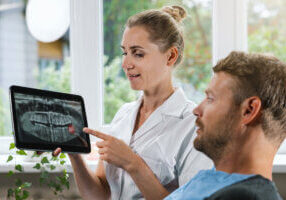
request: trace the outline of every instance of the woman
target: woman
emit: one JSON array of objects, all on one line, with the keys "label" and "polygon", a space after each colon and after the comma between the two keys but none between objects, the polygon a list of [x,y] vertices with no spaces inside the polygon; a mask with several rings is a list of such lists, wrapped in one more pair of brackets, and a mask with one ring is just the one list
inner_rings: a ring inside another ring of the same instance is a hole
[{"label": "woman", "polygon": [[[114,117],[107,134],[85,128],[85,132],[102,139],[97,145],[100,158],[96,172],[90,171],[80,155],[69,155],[78,187],[83,199],[124,199],[161,199],[190,179],[198,170],[211,167],[211,161],[193,148],[193,142],[195,125],[195,117],[191,114],[195,104],[187,100],[182,90],[173,86],[172,81],[172,72],[174,67],[179,64],[182,59],[184,44],[182,34],[179,27],[179,23],[186,15],[185,10],[177,5],[157,10],[144,11],[129,18],[123,36],[121,46],[123,53],[122,66],[133,90],[143,90],[143,96],[137,101],[123,105]],[[55,154],[59,153],[61,149],[56,149]]]}]

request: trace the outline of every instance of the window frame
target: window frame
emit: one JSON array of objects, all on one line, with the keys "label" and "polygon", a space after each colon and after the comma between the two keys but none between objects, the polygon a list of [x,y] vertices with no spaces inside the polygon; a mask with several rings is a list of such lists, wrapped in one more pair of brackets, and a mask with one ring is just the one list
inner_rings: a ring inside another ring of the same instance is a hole
[{"label": "window frame", "polygon": [[[100,129],[104,127],[104,122],[103,118],[104,110],[103,96],[104,92],[103,73],[103,44],[104,40],[103,33],[103,0],[87,0],[81,1],[75,0],[71,0],[70,7],[70,41],[71,63],[71,80],[72,92],[84,96],[89,127],[96,129]],[[212,17],[212,63],[214,64],[220,59],[228,55],[229,52],[234,50],[247,51],[247,6],[248,0],[213,0]],[[0,137],[1,144],[10,143],[6,141],[13,141],[13,137]],[[278,154],[286,153],[286,141],[282,146],[283,151],[279,151]],[[6,145],[0,147],[0,152],[5,152]]]}]

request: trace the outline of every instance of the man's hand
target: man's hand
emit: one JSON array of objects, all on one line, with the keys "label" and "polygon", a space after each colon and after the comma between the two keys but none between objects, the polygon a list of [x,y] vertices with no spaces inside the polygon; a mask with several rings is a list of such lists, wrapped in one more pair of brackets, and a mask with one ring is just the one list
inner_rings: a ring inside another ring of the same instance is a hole
[{"label": "man's hand", "polygon": [[98,152],[100,156],[99,158],[107,162],[123,169],[128,172],[135,169],[137,165],[137,163],[141,161],[142,162],[140,157],[133,152],[128,145],[125,144],[125,142],[109,135],[88,128],[84,128],[83,130],[84,132],[94,136],[103,140],[103,141],[95,143],[98,148]]}]

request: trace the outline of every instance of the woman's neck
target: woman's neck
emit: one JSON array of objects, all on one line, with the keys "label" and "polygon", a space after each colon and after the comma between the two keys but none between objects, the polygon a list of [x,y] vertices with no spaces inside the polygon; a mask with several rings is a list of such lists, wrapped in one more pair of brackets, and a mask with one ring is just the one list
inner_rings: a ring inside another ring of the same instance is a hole
[{"label": "woman's neck", "polygon": [[175,90],[173,86],[171,84],[169,87],[159,88],[155,88],[151,90],[145,91],[144,90],[143,103],[142,101],[141,111],[146,112],[152,112],[158,107],[162,104],[163,104],[165,100],[169,98],[174,92]]}]

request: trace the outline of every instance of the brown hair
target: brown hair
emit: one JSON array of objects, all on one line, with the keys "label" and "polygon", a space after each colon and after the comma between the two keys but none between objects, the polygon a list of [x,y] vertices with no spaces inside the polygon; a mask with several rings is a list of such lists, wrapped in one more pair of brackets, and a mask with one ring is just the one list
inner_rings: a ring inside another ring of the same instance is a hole
[{"label": "brown hair", "polygon": [[158,45],[161,52],[166,52],[170,47],[175,46],[178,50],[178,58],[175,63],[175,66],[181,62],[183,56],[184,44],[182,29],[180,26],[180,22],[186,17],[186,11],[182,7],[178,6],[166,6],[159,10],[153,9],[141,12],[129,18],[126,24],[126,27],[143,26],[148,32],[150,41]]},{"label": "brown hair", "polygon": [[219,61],[213,69],[214,72],[225,72],[233,76],[236,84],[232,88],[234,96],[234,104],[239,105],[247,98],[253,96],[257,96],[261,99],[262,105],[262,112],[261,119],[262,127],[267,137],[280,145],[285,138],[286,128],[286,64],[280,61],[273,56],[255,53],[251,54],[240,52],[231,52],[227,57]]}]

